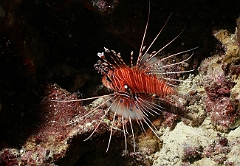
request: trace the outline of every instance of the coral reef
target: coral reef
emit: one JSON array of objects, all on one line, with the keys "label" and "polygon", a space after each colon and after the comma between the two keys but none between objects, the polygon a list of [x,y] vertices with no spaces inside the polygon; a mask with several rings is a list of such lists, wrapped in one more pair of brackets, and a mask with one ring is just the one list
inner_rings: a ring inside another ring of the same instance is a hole
[{"label": "coral reef", "polygon": [[215,130],[209,128],[211,121],[207,118],[201,126],[197,128],[185,125],[183,122],[178,123],[174,130],[166,130],[162,132],[161,138],[163,142],[162,149],[154,154],[155,158],[153,165],[204,165],[204,163],[209,163],[209,165],[224,164],[231,164],[235,165],[240,162],[239,157],[239,152],[237,152],[239,144],[239,128],[230,132],[229,134],[225,136],[220,134]]},{"label": "coral reef", "polygon": [[119,2],[117,1],[119,0],[112,0],[108,1],[104,0],[81,0],[84,4],[85,6],[91,10],[92,10],[101,14],[109,14],[113,12],[116,8]]},{"label": "coral reef", "polygon": [[86,110],[82,107],[80,103],[76,102],[68,103],[61,103],[50,101],[53,100],[59,100],[59,99],[63,100],[76,99],[78,95],[74,94],[72,95],[55,84],[49,86],[47,90],[48,94],[44,99],[41,104],[41,120],[42,122],[34,134],[27,139],[21,150],[25,152],[21,156],[22,162],[27,165],[33,164],[52,163],[60,159],[65,156],[66,152],[69,148],[69,144],[68,143],[72,137],[78,133],[85,133],[91,130],[91,126],[84,126],[84,124],[82,128],[75,128],[69,125],[71,119],[78,115],[83,115]]},{"label": "coral reef", "polygon": [[[146,127],[146,133],[139,131],[138,125],[134,124],[135,137],[137,146],[137,152],[132,152],[132,135],[128,134],[128,146],[129,154],[124,152],[124,137],[120,127],[114,126],[112,140],[109,152],[105,153],[110,132],[111,116],[105,118],[91,138],[85,141],[97,125],[105,110],[100,109],[86,119],[84,115],[102,100],[101,98],[91,103],[71,102],[57,102],[51,100],[66,100],[78,99],[77,95],[86,96],[96,96],[106,92],[100,85],[100,78],[92,67],[96,60],[96,53],[104,46],[115,49],[122,52],[123,58],[129,59],[129,50],[139,50],[148,12],[148,2],[109,0],[82,0],[78,1],[64,0],[25,1],[19,0],[14,1],[2,0],[0,4],[0,115],[0,165],[126,165],[240,165],[240,143],[239,139],[240,131],[240,76],[240,58],[239,54],[240,32],[240,19],[237,19],[237,26],[234,34],[230,33],[235,18],[239,16],[239,2],[229,3],[219,6],[214,2],[208,1],[190,1],[182,5],[182,1],[165,1],[151,0],[151,15],[149,27],[149,31],[146,36],[146,45],[148,45],[156,32],[169,15],[169,8],[173,13],[166,28],[156,43],[158,47],[168,42],[172,35],[184,27],[188,27],[175,43],[166,48],[166,52],[177,52],[184,49],[199,46],[199,49],[195,51],[193,63],[189,67],[195,68],[202,60],[201,67],[178,85],[178,94],[166,98],[169,103],[165,105],[166,110],[162,112],[161,116],[156,116],[151,120],[158,130],[159,139]],[[204,60],[213,50],[217,39],[220,46],[212,56]],[[228,30],[215,30],[211,36],[212,27],[227,27]],[[75,94],[69,93],[80,90],[81,94]],[[48,86],[49,82],[58,84]],[[43,91],[47,91],[44,96]],[[58,85],[66,89],[62,89]]]},{"label": "coral reef", "polygon": [[[109,120],[105,120],[100,123],[101,118],[104,114],[103,110],[99,109],[90,116],[84,117],[88,111],[83,107],[79,101],[75,101],[69,102],[69,100],[78,100],[77,93],[71,93],[61,88],[58,85],[54,84],[48,86],[46,90],[47,96],[42,101],[38,109],[40,116],[39,122],[37,128],[33,134],[29,136],[21,148],[4,148],[0,153],[0,165],[59,165],[72,165],[86,153],[91,151],[98,146],[99,151],[102,151],[94,160],[99,160],[100,164],[103,156],[111,158],[111,155],[116,156],[115,160],[109,160],[110,165],[117,160],[121,160],[120,163],[125,164],[128,162],[132,162],[136,163],[136,157],[131,157],[123,161],[121,155],[122,149],[118,142],[112,142],[113,146],[109,149],[114,149],[118,154],[110,154],[108,155],[101,153],[106,150],[107,144],[103,141],[108,137],[98,140],[105,132],[109,136],[108,128]],[[117,137],[122,138],[122,133],[119,129],[112,133],[112,137],[117,139]],[[98,124],[99,126],[91,138],[94,141],[84,141],[93,131]],[[102,99],[98,99],[91,104],[88,109],[94,108]],[[141,157],[141,154],[137,155]],[[114,146],[116,144],[119,146]]]},{"label": "coral reef", "polygon": [[[206,110],[210,115],[212,119],[213,123],[218,129],[218,130],[227,131],[230,127],[235,121],[238,118],[239,112],[238,110],[234,110],[230,97],[230,90],[233,88],[234,84],[229,76],[228,77],[222,68],[223,63],[221,63],[222,57],[218,56],[220,55],[216,55],[214,56],[209,58],[203,61],[200,67],[200,72],[203,76],[204,82],[204,87],[206,91],[207,96],[205,100],[206,108]],[[204,67],[207,66],[207,68]]]},{"label": "coral reef", "polygon": [[191,121],[184,119],[171,130],[162,129],[161,137],[162,141],[162,149],[154,154],[157,159],[153,161],[153,165],[204,165],[208,162],[208,165],[239,165],[239,151],[238,153],[240,124],[239,95],[239,45],[238,41],[239,31],[239,26],[237,26],[235,33],[230,35],[226,30],[215,31],[214,36],[221,42],[224,52],[219,52],[203,61],[202,62],[199,68],[199,74],[195,76],[191,75],[186,81],[179,85],[178,90],[182,96],[178,96],[180,101],[184,101],[186,108],[186,113],[191,117]]},{"label": "coral reef", "polygon": [[238,99],[233,98],[239,93],[233,89],[237,82],[235,79],[237,72],[237,68],[235,62],[240,57],[239,50],[239,45],[237,39],[238,28],[236,28],[236,33],[231,35],[225,30],[220,30],[214,33],[214,35],[221,43],[225,51],[223,54],[217,54],[211,57],[204,60],[201,65],[199,71],[203,75],[204,83],[204,87],[206,91],[207,96],[205,100],[206,106],[206,110],[210,115],[212,119],[213,123],[216,127],[219,130],[227,132],[231,128],[238,126],[235,122],[240,118],[240,110],[238,109],[238,105],[234,104]]},{"label": "coral reef", "polygon": [[87,127],[83,125],[83,128],[75,128],[68,124],[76,115],[82,115],[86,110],[82,107],[80,103],[76,102],[68,103],[57,103],[50,100],[57,99],[76,99],[78,95],[74,94],[72,95],[55,84],[48,87],[48,94],[42,102],[39,109],[41,113],[41,120],[43,123],[39,124],[34,134],[30,136],[20,150],[14,149],[3,149],[1,153],[1,159],[0,163],[3,165],[11,165],[14,161],[16,165],[38,165],[47,164],[51,165],[53,164],[64,156],[69,148],[70,144],[68,142],[78,133],[85,133],[91,130],[91,126]]},{"label": "coral reef", "polygon": [[3,165],[7,165],[11,166],[12,165],[18,165],[18,160],[20,159],[18,159],[20,155],[19,151],[15,149],[3,149],[0,153],[0,164]]}]

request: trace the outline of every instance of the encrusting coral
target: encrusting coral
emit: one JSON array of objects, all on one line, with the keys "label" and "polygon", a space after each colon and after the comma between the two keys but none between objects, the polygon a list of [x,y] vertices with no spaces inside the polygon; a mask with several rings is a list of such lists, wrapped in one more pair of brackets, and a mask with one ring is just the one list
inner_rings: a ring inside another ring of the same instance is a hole
[{"label": "encrusting coral", "polygon": [[[98,122],[98,118],[102,116],[101,111],[90,117],[86,120],[79,121],[77,124],[73,125],[71,123],[72,119],[77,116],[82,116],[86,114],[86,110],[81,104],[80,102],[55,102],[51,100],[64,100],[77,99],[77,94],[72,94],[61,88],[58,85],[54,84],[48,86],[47,91],[47,95],[41,103],[39,109],[41,119],[39,125],[34,133],[28,138],[24,144],[21,149],[3,149],[0,153],[0,163],[4,165],[11,165],[11,163],[18,165],[40,165],[44,164],[49,165],[53,165],[66,156],[69,151],[71,155],[71,159],[67,161],[68,164],[75,163],[79,156],[79,154],[83,153],[88,147],[83,145],[83,139],[88,135],[90,135],[94,128],[94,124]],[[101,129],[106,130],[106,128],[99,127],[99,130],[95,132],[102,132]],[[75,144],[74,148],[70,145]]]},{"label": "encrusting coral", "polygon": [[221,43],[225,51],[223,54],[218,54],[204,60],[201,65],[199,72],[203,75],[204,83],[204,87],[206,91],[207,96],[205,101],[206,109],[210,116],[214,125],[215,125],[218,130],[227,132],[230,129],[240,125],[235,123],[240,117],[240,112],[239,107],[236,100],[239,100],[235,97],[239,92],[234,88],[239,81],[236,79],[238,76],[236,63],[238,62],[240,57],[239,50],[239,44],[237,38],[239,38],[239,29],[238,25],[234,34],[230,34],[225,30],[220,30],[214,33],[214,35]]},{"label": "encrusting coral", "polygon": [[225,52],[219,52],[203,61],[202,62],[198,70],[199,72],[196,76],[190,75],[186,82],[181,83],[178,88],[179,95],[179,100],[184,102],[186,113],[187,114],[192,117],[191,121],[182,119],[182,122],[177,123],[176,127],[171,130],[162,128],[160,133],[162,141],[162,148],[154,154],[155,159],[152,165],[206,165],[206,163],[209,165],[236,165],[240,162],[239,159],[240,154],[236,150],[239,145],[240,123],[240,111],[239,102],[240,98],[239,94],[240,90],[240,82],[239,78],[240,68],[239,64],[240,60],[239,47],[240,32],[239,21],[240,19],[237,19],[237,26],[235,34],[231,34],[224,30],[215,31],[214,35],[219,41],[224,49]]}]

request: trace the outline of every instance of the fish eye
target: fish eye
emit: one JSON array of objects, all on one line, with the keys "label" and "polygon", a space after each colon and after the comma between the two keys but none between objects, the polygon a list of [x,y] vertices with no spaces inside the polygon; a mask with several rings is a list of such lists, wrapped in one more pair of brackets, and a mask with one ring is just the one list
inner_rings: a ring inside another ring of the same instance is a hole
[{"label": "fish eye", "polygon": [[130,95],[132,92],[128,85],[125,84],[124,87],[127,93],[128,92]]}]

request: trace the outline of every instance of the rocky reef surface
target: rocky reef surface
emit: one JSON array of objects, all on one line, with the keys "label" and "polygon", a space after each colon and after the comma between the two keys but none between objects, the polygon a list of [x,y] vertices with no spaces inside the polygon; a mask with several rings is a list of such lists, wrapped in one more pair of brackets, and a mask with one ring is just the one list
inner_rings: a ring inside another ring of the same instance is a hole
[{"label": "rocky reef surface", "polygon": [[[122,153],[123,145],[123,141],[118,140],[124,138],[120,128],[113,131],[113,142],[110,149],[120,154],[114,160],[114,162],[151,165],[206,165],[238,165],[240,162],[240,125],[239,92],[240,82],[239,77],[240,65],[239,67],[240,58],[238,38],[240,37],[237,26],[235,34],[230,34],[225,30],[216,31],[214,35],[221,43],[224,50],[202,61],[200,66],[196,75],[190,74],[189,77],[178,86],[178,92],[175,99],[170,101],[177,107],[185,107],[184,116],[166,112],[162,114],[164,118],[154,119],[153,124],[159,127],[158,133],[161,139],[160,141],[154,136],[150,130],[137,135],[137,152],[133,152],[129,154]],[[71,165],[77,161],[80,156],[99,144],[106,144],[103,140],[105,135],[109,135],[110,125],[108,118],[100,123],[93,137],[89,140],[85,142],[83,140],[94,131],[104,114],[104,110],[99,110],[89,116],[84,116],[88,113],[80,101],[68,101],[78,99],[77,93],[71,93],[61,88],[57,84],[47,86],[46,95],[39,105],[38,110],[41,110],[39,122],[41,122],[25,142],[19,149],[11,148],[3,148],[0,153],[0,162],[4,165],[54,165],[67,163]],[[102,101],[101,98],[88,105],[88,109],[92,109]],[[128,144],[132,146],[130,138]],[[121,154],[125,157],[121,161]],[[99,149],[104,151],[104,147]],[[129,151],[133,150],[130,146]],[[115,142],[117,139],[120,143]],[[112,157],[113,154],[107,157]]]},{"label": "rocky reef surface", "polygon": [[[179,1],[174,8],[171,1],[162,4],[158,1],[151,1],[152,6],[151,13],[154,24],[160,27],[159,19],[165,21],[170,14],[169,9],[174,11],[173,18],[174,20],[167,29],[171,34],[180,29],[175,27],[184,23],[180,18],[184,18],[185,22],[191,22],[190,29],[186,34],[181,35],[179,40],[188,39],[188,43],[180,43],[181,46],[171,45],[166,52],[174,48],[175,52],[187,48],[192,48],[199,44],[199,48],[189,65],[197,69],[178,85],[177,94],[172,96],[167,96],[166,99],[175,110],[171,112],[163,111],[161,116],[154,118],[152,122],[157,127],[160,140],[147,128],[145,134],[139,130],[138,125],[134,126],[137,147],[134,153],[131,133],[127,138],[129,154],[124,152],[124,135],[117,121],[114,127],[110,149],[105,153],[111,128],[111,115],[107,117],[99,124],[106,110],[100,108],[92,114],[86,117],[87,112],[102,102],[102,97],[92,102],[67,101],[82,98],[86,93],[90,96],[96,96],[107,92],[100,83],[100,78],[94,70],[93,65],[97,59],[95,55],[103,46],[110,45],[113,49],[130,47],[122,51],[129,56],[129,50],[133,48],[137,50],[140,44],[148,11],[148,3],[140,6],[138,1],[134,1],[129,6],[127,1],[82,0],[78,1],[70,1],[66,0],[58,1],[51,0],[37,1],[20,0],[12,1],[2,0],[0,4],[0,52],[0,125],[1,129],[0,140],[0,165],[143,165],[240,165],[240,111],[239,104],[240,82],[239,78],[240,70],[240,55],[239,51],[240,35],[240,19],[237,19],[237,27],[232,35],[228,29],[215,28],[211,37],[212,26],[216,25],[212,18],[221,18],[225,21],[222,26],[229,20],[234,20],[239,14],[224,15],[225,8],[232,8],[227,5],[217,10],[211,16],[209,6],[217,5],[201,1],[184,5]],[[155,36],[150,33],[146,38],[146,45]],[[158,44],[170,39],[167,34]],[[198,10],[199,4],[203,5],[203,14]],[[214,37],[218,40],[217,47],[213,45]],[[85,140],[94,132],[90,139]],[[207,19],[209,24],[203,24]],[[166,10],[160,12],[161,7]],[[80,89],[82,93],[76,91]],[[97,130],[93,130],[98,126]]]},{"label": "rocky reef surface", "polygon": [[[173,130],[167,129],[160,130],[160,133],[162,141],[162,148],[153,155],[154,160],[153,165],[239,165],[240,163],[239,157],[240,137],[240,121],[239,98],[239,62],[240,58],[239,45],[239,30],[239,19],[237,19],[237,26],[234,34],[230,34],[227,30],[222,29],[214,32],[214,36],[218,39],[222,46],[223,50],[202,61],[196,76],[190,75],[188,79],[189,81],[181,84],[178,89],[180,94],[185,95],[186,111],[192,118],[192,123],[187,123],[184,121],[177,123]],[[179,98],[179,100],[185,100],[183,99]]]}]

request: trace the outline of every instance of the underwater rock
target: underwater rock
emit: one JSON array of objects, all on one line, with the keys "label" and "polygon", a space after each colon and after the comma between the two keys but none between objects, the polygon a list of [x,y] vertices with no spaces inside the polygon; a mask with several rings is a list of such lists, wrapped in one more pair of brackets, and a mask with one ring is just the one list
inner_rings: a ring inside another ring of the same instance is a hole
[{"label": "underwater rock", "polygon": [[213,35],[220,41],[225,51],[225,52],[222,58],[222,61],[228,64],[232,62],[235,59],[239,57],[239,45],[238,41],[236,41],[238,34],[237,36],[238,30],[238,28],[236,28],[236,30],[235,34],[228,34],[230,33],[226,30],[222,30],[222,29],[215,32],[214,33]]},{"label": "underwater rock", "polygon": [[239,152],[240,116],[239,102],[240,98],[239,94],[240,90],[240,80],[239,75],[240,71],[239,64],[240,59],[239,50],[239,23],[238,21],[235,34],[230,34],[225,30],[220,30],[213,35],[221,42],[225,51],[224,53],[218,53],[204,60],[201,64],[198,70],[199,72],[196,76],[192,75],[178,86],[179,101],[183,101],[187,115],[193,118],[191,119],[181,119],[182,122],[178,122],[175,127],[170,130],[162,127],[160,128],[161,148],[154,155],[153,165],[208,165],[238,165],[240,153]]},{"label": "underwater rock", "polygon": [[116,8],[119,2],[117,1],[119,0],[81,0],[87,8],[96,12],[100,14],[103,14],[104,15],[112,13]]},{"label": "underwater rock", "polygon": [[193,126],[198,126],[202,124],[206,117],[206,113],[205,108],[206,110],[205,102],[206,94],[203,85],[203,79],[201,74],[195,76],[191,74],[190,74],[188,78],[178,86],[178,93],[180,94],[179,99],[180,100],[185,100],[185,102],[184,106],[186,107],[185,110],[185,117],[187,117],[188,118],[183,118],[181,119],[185,124]]},{"label": "underwater rock", "polygon": [[214,35],[222,44],[225,51],[223,54],[217,54],[204,60],[201,64],[199,71],[203,75],[204,83],[204,87],[206,91],[207,97],[205,101],[206,106],[206,110],[211,117],[213,123],[218,130],[226,132],[230,129],[239,126],[240,111],[237,103],[239,102],[237,89],[239,82],[237,78],[238,76],[238,62],[240,57],[239,50],[239,45],[237,40],[238,32],[238,25],[234,34],[230,34],[225,30],[220,30],[214,33]]},{"label": "underwater rock", "polygon": [[[87,149],[86,145],[87,144],[83,145],[83,140],[86,136],[85,134],[90,135],[94,128],[94,125],[98,122],[98,118],[102,116],[101,111],[98,111],[94,116],[90,117],[86,120],[78,121],[76,124],[71,121],[78,116],[82,117],[86,114],[86,110],[82,107],[81,102],[56,102],[56,100],[70,100],[78,99],[76,94],[72,94],[61,88],[58,85],[54,84],[53,85],[49,85],[47,91],[48,95],[44,98],[40,105],[39,111],[41,112],[41,119],[37,128],[32,135],[28,138],[24,144],[21,149],[3,149],[0,153],[0,164],[4,165],[8,165],[12,163],[19,165],[54,165],[57,163],[63,163],[67,162],[68,164],[75,163],[81,154]],[[105,133],[100,129],[104,129],[106,132],[106,128],[99,127],[99,131],[95,131],[98,133]],[[60,161],[63,157],[65,161]],[[76,146],[72,149],[73,144]]]},{"label": "underwater rock", "polygon": [[228,130],[233,123],[234,123],[238,116],[239,112],[238,110],[234,110],[234,108],[230,100],[230,90],[233,88],[234,84],[229,76],[226,76],[226,74],[223,70],[222,67],[223,63],[221,63],[222,57],[218,56],[220,55],[215,55],[215,56],[205,59],[202,63],[200,67],[200,72],[203,76],[204,82],[204,86],[207,96],[205,100],[206,108],[206,110],[209,114],[212,119],[213,124],[215,125],[218,130],[224,131],[228,131]]}]

